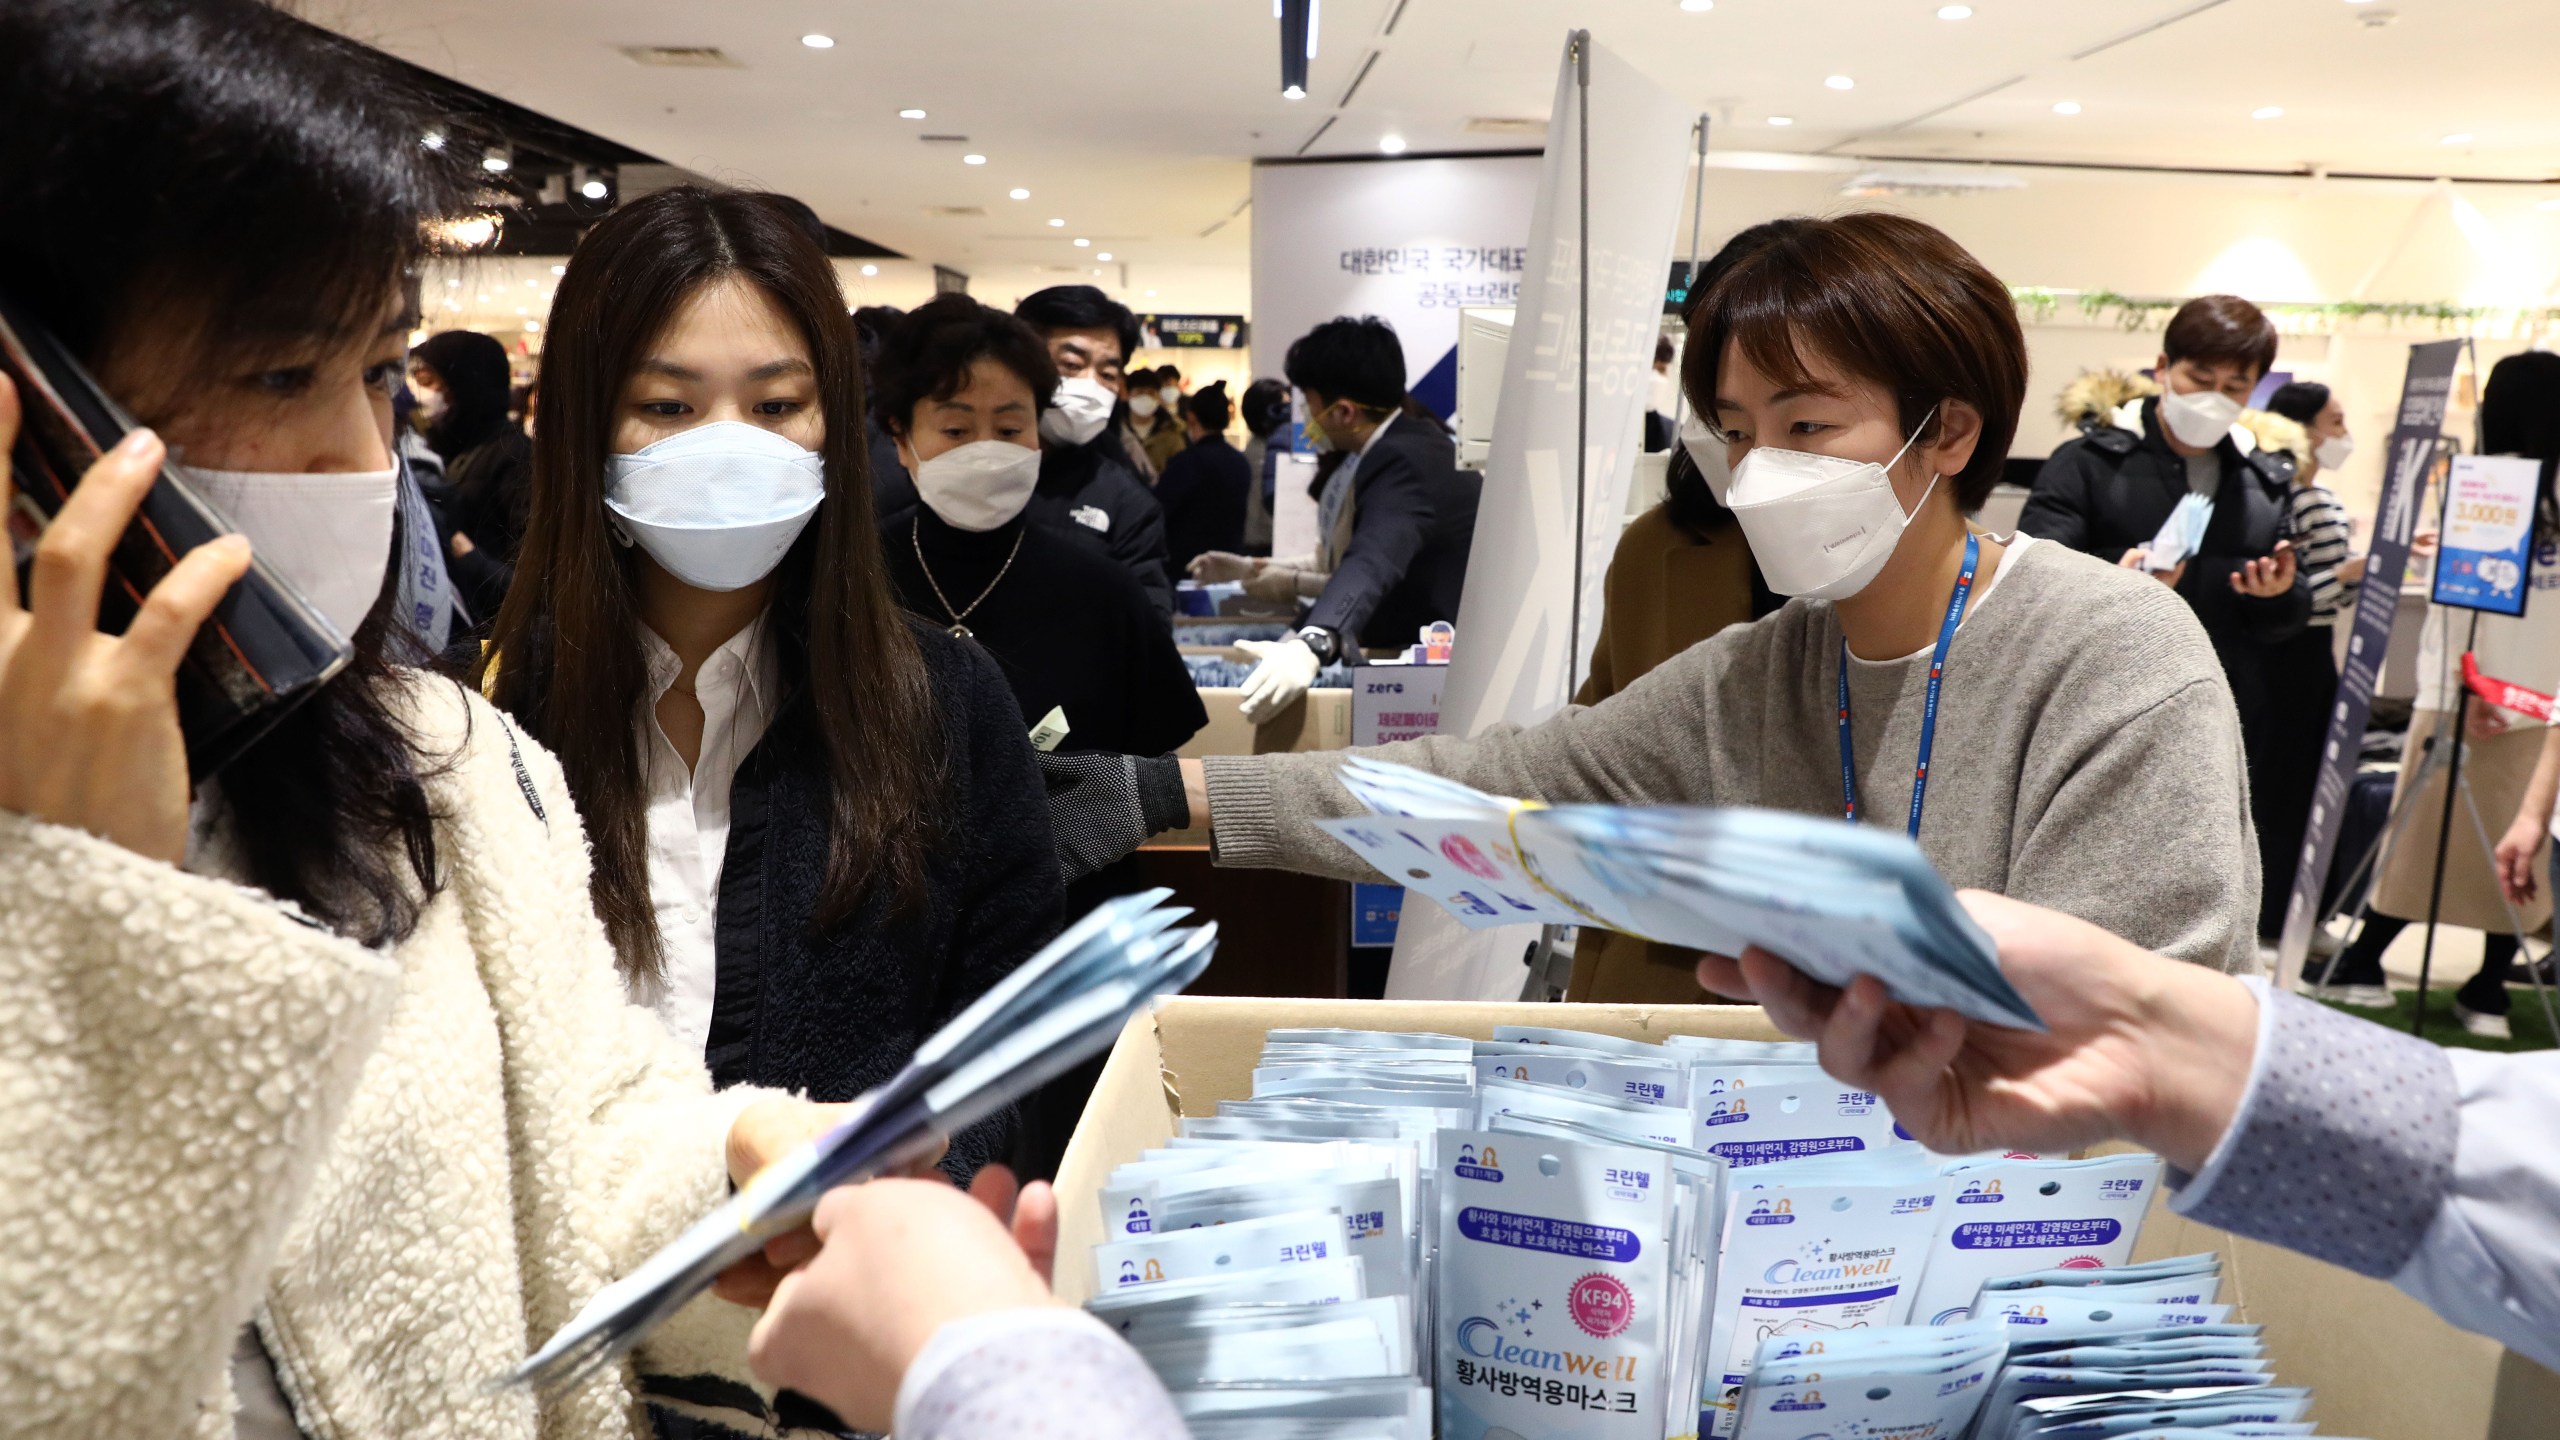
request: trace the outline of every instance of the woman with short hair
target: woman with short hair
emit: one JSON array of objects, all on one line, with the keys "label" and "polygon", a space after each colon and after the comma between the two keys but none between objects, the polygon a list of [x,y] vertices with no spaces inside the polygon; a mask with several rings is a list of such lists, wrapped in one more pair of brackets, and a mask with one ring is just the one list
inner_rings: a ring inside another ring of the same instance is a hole
[{"label": "woman with short hair", "polygon": [[[2185,604],[2159,584],[2052,543],[1980,534],[1965,522],[1999,480],[2028,373],[2025,344],[2008,289],[1944,233],[1905,217],[1873,213],[1786,221],[1709,287],[1691,318],[1683,382],[1710,434],[1685,441],[1732,468],[1724,494],[1771,589],[1796,597],[1774,614],[1705,639],[1599,704],[1472,738],[1434,736],[1363,752],[1499,793],[1544,801],[1768,806],[1906,829],[1950,882],[2019,896],[2092,919],[2165,954],[2230,971],[2253,969],[2258,878],[2234,703],[2211,648]],[[1207,818],[1219,862],[1377,879],[1314,821],[1361,812],[1332,776],[1336,755],[1302,754],[1185,760],[1191,814]]]}]

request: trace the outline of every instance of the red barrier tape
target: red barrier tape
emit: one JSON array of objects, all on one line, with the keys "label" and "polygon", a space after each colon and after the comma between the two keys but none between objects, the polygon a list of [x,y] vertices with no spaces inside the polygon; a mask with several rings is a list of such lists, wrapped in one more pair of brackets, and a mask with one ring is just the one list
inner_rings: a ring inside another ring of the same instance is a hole
[{"label": "red barrier tape", "polygon": [[2461,658],[2466,687],[2480,699],[2546,723],[2553,721],[2556,706],[2554,697],[2509,682],[2484,675],[2480,670],[2472,653],[2466,651]]}]

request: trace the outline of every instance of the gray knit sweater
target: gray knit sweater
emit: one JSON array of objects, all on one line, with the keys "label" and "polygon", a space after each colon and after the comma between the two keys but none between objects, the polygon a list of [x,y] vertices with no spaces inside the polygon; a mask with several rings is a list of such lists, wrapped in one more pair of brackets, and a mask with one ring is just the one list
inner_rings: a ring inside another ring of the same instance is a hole
[{"label": "gray knit sweater", "polygon": [[[1947,880],[2072,912],[2159,953],[2237,973],[2253,972],[2260,877],[2235,706],[2214,652],[2188,605],[2158,581],[2045,542],[2010,551],[1950,647],[1920,845]],[[1758,806],[1837,816],[1841,807],[1836,692],[1840,632],[1829,603],[1798,599],[1755,624],[1731,627],[1683,652],[1598,706],[1571,708],[1532,728],[1500,727],[1474,739],[1429,737],[1363,751],[1492,792],[1543,801]],[[1335,754],[1210,757],[1205,769],[1219,863],[1380,879],[1311,821],[1361,812],[1332,776]],[[1928,666],[1928,655],[1850,668],[1861,819],[1899,828],[1907,821]]]}]

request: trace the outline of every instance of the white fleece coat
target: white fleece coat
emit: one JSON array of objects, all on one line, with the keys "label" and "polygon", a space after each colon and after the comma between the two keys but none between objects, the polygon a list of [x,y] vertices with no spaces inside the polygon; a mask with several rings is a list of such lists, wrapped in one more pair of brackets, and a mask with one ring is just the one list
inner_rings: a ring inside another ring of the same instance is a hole
[{"label": "white fleece coat", "polygon": [[[405,943],[379,954],[328,934],[263,894],[146,859],[82,833],[0,812],[0,1237],[0,1428],[15,1436],[230,1437],[229,1353],[238,1328],[253,1317],[311,1440],[645,1436],[648,1431],[630,1364],[549,1401],[481,1389],[612,1280],[724,1197],[727,1126],[755,1091],[712,1094],[704,1068],[646,1011],[629,1005],[589,895],[587,846],[558,765],[476,695],[421,677],[411,717],[427,758],[454,757],[429,784],[444,884]],[[644,1369],[741,1377],[748,1311],[704,1297],[642,1351]]]}]

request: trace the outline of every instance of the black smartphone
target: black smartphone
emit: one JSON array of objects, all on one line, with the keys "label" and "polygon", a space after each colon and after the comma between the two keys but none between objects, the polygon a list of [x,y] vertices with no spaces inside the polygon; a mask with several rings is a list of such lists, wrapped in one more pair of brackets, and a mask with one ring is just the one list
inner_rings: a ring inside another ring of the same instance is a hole
[{"label": "black smartphone", "polygon": [[[353,647],[303,597],[254,557],[250,568],[218,604],[195,638],[177,674],[177,700],[192,778],[199,783],[216,773],[349,663]],[[92,464],[136,425],[58,342],[4,291],[0,291],[0,365],[15,383],[23,418],[13,454],[13,493],[5,522],[22,585],[34,544]],[[113,551],[98,622],[103,632],[121,634],[149,592],[190,549],[236,528],[192,488],[164,468]]]}]

